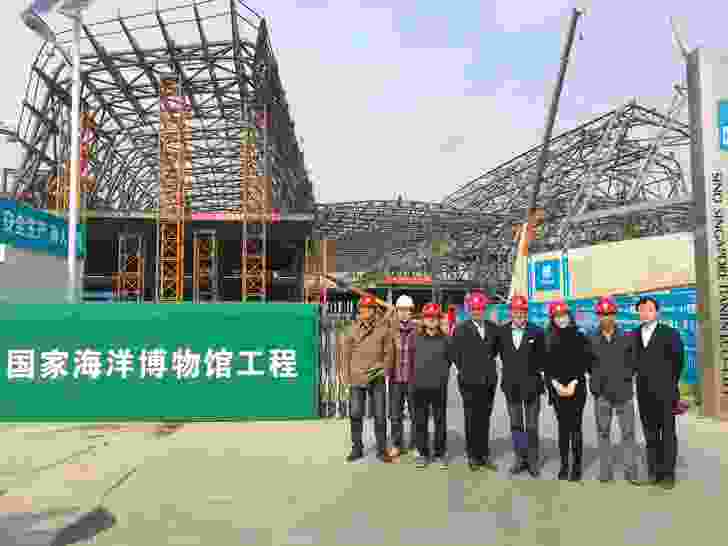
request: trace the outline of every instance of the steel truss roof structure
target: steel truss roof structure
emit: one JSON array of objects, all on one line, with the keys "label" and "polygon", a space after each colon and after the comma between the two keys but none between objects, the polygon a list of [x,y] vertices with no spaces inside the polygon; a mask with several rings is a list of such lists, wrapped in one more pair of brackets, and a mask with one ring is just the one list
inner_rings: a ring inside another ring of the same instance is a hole
[{"label": "steel truss roof structure", "polygon": [[[690,135],[688,125],[678,119],[687,97],[681,88],[676,88],[676,95],[666,115],[631,102],[552,139],[538,203],[545,211],[545,223],[539,238],[531,244],[532,253],[585,246],[601,242],[692,230],[690,188],[684,166],[689,149]],[[384,201],[317,205],[318,227],[321,236],[340,240],[337,258],[344,272],[354,256],[366,253],[369,268],[394,267],[398,269],[429,270],[431,263],[427,240],[431,223],[439,224],[449,242],[447,256],[441,261],[442,271],[452,278],[479,280],[485,275],[495,292],[507,292],[512,271],[513,227],[524,222],[539,146],[531,149],[462,186],[438,204]],[[396,238],[390,234],[397,231],[402,233]]]},{"label": "steel truss roof structure", "polygon": [[[97,138],[96,153],[90,163],[97,187],[88,195],[87,208],[144,211],[158,208],[159,180],[159,76],[175,74],[191,106],[193,144],[191,210],[200,212],[240,209],[240,153],[241,133],[266,103],[269,113],[269,150],[271,154],[272,206],[290,212],[313,211],[314,196],[297,139],[265,20],[239,0],[201,0],[183,5],[84,25],[82,35],[82,110],[95,113]],[[33,64],[18,128],[18,137],[25,150],[19,170],[18,194],[30,194],[34,206],[47,206],[48,172],[56,174],[70,153],[71,70],[46,42]],[[69,45],[70,30],[57,34],[61,46]]]}]

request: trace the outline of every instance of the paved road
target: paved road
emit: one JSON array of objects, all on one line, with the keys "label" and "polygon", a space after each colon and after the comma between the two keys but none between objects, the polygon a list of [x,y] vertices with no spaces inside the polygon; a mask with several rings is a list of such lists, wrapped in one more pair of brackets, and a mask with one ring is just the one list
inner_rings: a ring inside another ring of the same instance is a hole
[{"label": "paved road", "polygon": [[728,488],[728,427],[690,417],[679,418],[680,458],[677,489],[670,492],[618,483],[606,486],[594,480],[597,470],[594,418],[590,404],[585,414],[586,480],[580,485],[552,479],[559,464],[552,408],[545,407],[541,419],[544,465],[542,480],[506,475],[512,458],[509,429],[502,396],[499,392],[493,422],[492,447],[501,471],[470,473],[463,461],[464,445],[460,396],[453,384],[449,413],[449,441],[455,461],[447,473],[434,468],[421,471],[404,461],[391,465],[376,464],[371,453],[361,465],[343,462],[349,448],[347,421],[189,425],[166,437],[141,428],[92,430],[69,426],[0,427],[0,488],[7,492],[0,496],[0,545],[56,545],[92,543],[102,546],[213,544],[217,546],[252,544],[521,544],[551,546],[573,544],[674,544],[722,535]]},{"label": "paved road", "polygon": [[[491,437],[490,444],[493,456],[499,467],[499,474],[508,479],[533,479],[526,474],[513,478],[507,472],[514,459],[505,398],[498,388],[491,424]],[[557,438],[557,422],[553,408],[547,404],[547,398],[543,395],[539,427],[540,431],[540,444],[543,479],[555,478],[560,465]],[[455,375],[452,373],[449,385],[448,404],[448,450],[455,464],[465,464],[464,418],[461,397],[458,390]],[[584,480],[596,480],[599,466],[595,417],[592,397],[589,396],[585,407],[583,431],[584,435]],[[694,464],[691,474],[687,472],[689,457],[704,457],[689,448],[687,436],[679,434],[679,452],[676,472],[678,480],[696,476],[696,471],[705,477],[707,487],[711,487],[714,482],[710,479],[715,469],[715,458],[709,458],[713,462]],[[365,427],[365,435],[370,447],[366,461],[370,463],[375,463],[373,422],[369,421]],[[644,438],[637,412],[637,440],[641,447],[642,472],[644,475]],[[621,452],[616,444],[614,450],[616,476],[621,478],[622,464]],[[618,444],[620,439],[617,423],[614,419],[612,436],[613,443]],[[410,422],[406,421],[406,432],[410,433]]]}]

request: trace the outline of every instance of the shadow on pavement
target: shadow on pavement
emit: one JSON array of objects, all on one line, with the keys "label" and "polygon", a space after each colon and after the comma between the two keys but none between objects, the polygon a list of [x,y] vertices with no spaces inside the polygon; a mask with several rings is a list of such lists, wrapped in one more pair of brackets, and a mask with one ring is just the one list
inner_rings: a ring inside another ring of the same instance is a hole
[{"label": "shadow on pavement", "polygon": [[88,541],[102,532],[112,528],[117,522],[116,518],[107,510],[101,506],[87,513],[78,520],[60,530],[54,537],[50,545],[53,546],[66,546],[84,541]]}]

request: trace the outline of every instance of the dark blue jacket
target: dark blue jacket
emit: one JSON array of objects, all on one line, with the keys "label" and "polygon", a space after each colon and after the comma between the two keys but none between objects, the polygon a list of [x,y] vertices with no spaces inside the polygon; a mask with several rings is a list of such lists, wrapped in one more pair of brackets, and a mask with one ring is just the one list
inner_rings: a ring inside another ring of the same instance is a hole
[{"label": "dark blue jacket", "polygon": [[646,401],[672,402],[680,398],[679,389],[679,382],[684,366],[684,346],[678,331],[667,325],[659,323],[652,334],[648,347],[644,349],[640,327],[632,331],[636,363],[638,399]]},{"label": "dark blue jacket", "polygon": [[484,385],[493,386],[497,385],[498,377],[495,360],[497,339],[499,331],[499,327],[491,321],[484,320],[484,338],[481,338],[475,325],[470,319],[457,324],[451,339],[451,352],[454,363],[458,371],[458,381],[465,385]]},{"label": "dark blue jacket", "polygon": [[510,402],[528,401],[544,393],[544,385],[541,373],[545,364],[546,354],[544,330],[535,325],[527,323],[520,346],[517,350],[513,342],[512,323],[501,325],[498,337],[497,350],[503,364],[502,369],[501,388],[506,398]]}]

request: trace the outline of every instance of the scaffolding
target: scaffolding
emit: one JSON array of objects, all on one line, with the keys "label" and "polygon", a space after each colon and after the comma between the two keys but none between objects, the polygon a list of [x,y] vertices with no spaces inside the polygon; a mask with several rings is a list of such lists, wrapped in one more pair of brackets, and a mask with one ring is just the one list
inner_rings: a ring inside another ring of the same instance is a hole
[{"label": "scaffolding", "polygon": [[[263,109],[263,116],[256,116],[255,124],[251,123],[242,129],[240,154],[241,166],[241,193],[240,197],[242,226],[241,257],[241,277],[242,301],[246,302],[251,296],[265,302],[268,276],[267,257],[267,223],[272,220],[271,185],[267,164],[268,160],[267,147],[267,110]],[[259,127],[263,130],[263,148],[260,154],[257,145],[257,132]]]},{"label": "scaffolding", "polygon": [[[80,171],[80,185],[77,204],[80,210],[82,203],[82,195],[88,195],[96,189],[96,179],[91,175],[89,160],[94,157],[96,141],[96,128],[95,115],[91,113],[81,112],[80,161],[79,165]],[[58,176],[51,177],[48,182],[48,188],[47,209],[51,211],[63,212],[68,210],[70,199],[70,160],[65,160]]]},{"label": "scaffolding", "polygon": [[215,230],[199,230],[194,232],[193,237],[193,303],[199,303],[208,302],[213,303],[219,300],[219,285],[218,248]]},{"label": "scaffolding", "polygon": [[192,152],[190,143],[192,114],[187,100],[181,95],[178,78],[174,75],[165,75],[160,82],[160,129],[159,133],[160,163],[160,179],[158,229],[158,264],[157,273],[158,299],[160,303],[172,303],[184,301],[184,226],[187,203],[186,197],[191,189],[191,166]]},{"label": "scaffolding", "polygon": [[330,284],[330,282],[322,278],[322,275],[333,275],[336,271],[335,258],[336,260],[336,252],[335,241],[331,240],[320,240],[308,239],[306,242],[306,251],[304,261],[304,303],[326,304],[326,289]]},{"label": "scaffolding", "polygon": [[116,302],[127,302],[134,301],[141,304],[144,300],[144,271],[145,257],[144,238],[142,234],[120,233],[118,240],[118,268],[116,273],[112,275],[113,297]]}]

